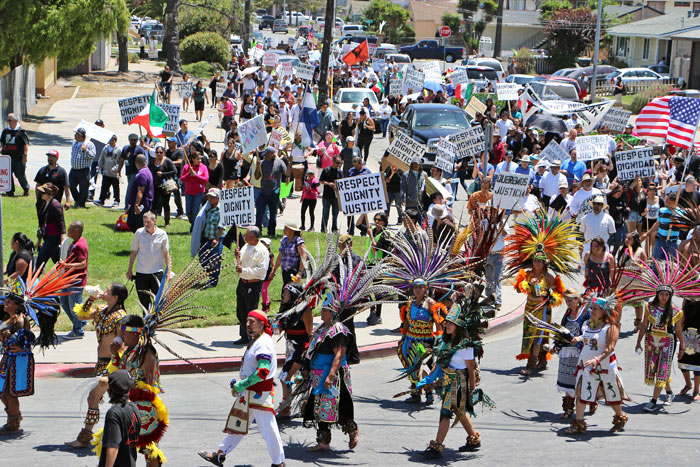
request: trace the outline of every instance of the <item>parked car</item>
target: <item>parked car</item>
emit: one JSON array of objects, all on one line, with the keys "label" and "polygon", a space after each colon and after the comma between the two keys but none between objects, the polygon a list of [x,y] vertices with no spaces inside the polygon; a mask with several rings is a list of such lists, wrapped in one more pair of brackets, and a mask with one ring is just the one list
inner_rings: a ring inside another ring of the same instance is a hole
[{"label": "parked car", "polygon": [[336,122],[341,122],[345,119],[348,112],[355,111],[358,107],[362,105],[365,98],[369,98],[370,104],[374,112],[378,114],[380,105],[375,93],[371,89],[365,88],[341,88],[336,93],[333,99],[333,112]]},{"label": "parked car", "polygon": [[440,41],[433,39],[429,39],[420,41],[412,45],[400,47],[399,52],[407,55],[412,59],[429,59],[444,60],[449,63],[452,63],[464,56],[465,49],[460,47],[449,47],[441,45]]},{"label": "parked car", "polygon": [[341,26],[341,37],[350,36],[364,35],[366,34],[362,25],[349,24]]},{"label": "parked car", "polygon": [[309,26],[299,26],[297,30],[296,38],[301,37],[307,38],[310,35],[311,27]]},{"label": "parked car", "polygon": [[505,77],[505,82],[510,83],[515,83],[520,85],[524,87],[535,79],[535,75],[516,74],[512,74]]},{"label": "parked car", "polygon": [[241,44],[241,40],[240,36],[235,34],[231,34],[230,37],[230,43],[233,44]]},{"label": "parked car", "polygon": [[670,69],[668,65],[651,65],[647,68],[665,77],[669,77],[670,75]]},{"label": "parked car", "polygon": [[483,67],[489,67],[497,71],[498,76],[498,80],[504,80],[506,75],[505,71],[500,61],[496,59],[490,58],[474,58],[466,60],[465,64],[463,59],[463,65]]},{"label": "parked car", "polygon": [[574,79],[568,77],[548,75],[539,75],[534,78],[533,82],[556,82],[561,83],[568,84],[574,87],[576,91],[579,100],[583,100],[587,96],[588,92],[586,88],[582,88],[578,81]]},{"label": "parked car", "polygon": [[275,19],[272,15],[263,15],[259,23],[258,29],[261,30],[268,28],[272,29],[273,25],[274,25]]},{"label": "parked car", "polygon": [[470,128],[469,117],[465,111],[456,106],[448,104],[410,104],[404,111],[401,118],[393,117],[390,132],[391,140],[399,130],[407,132],[415,140],[428,146],[424,159],[424,167],[433,166],[439,140],[462,130]]},{"label": "parked car", "polygon": [[545,81],[532,81],[530,84],[531,89],[543,100],[565,100],[575,102],[579,102],[580,100],[578,90],[573,84],[554,80],[549,80]]},{"label": "parked car", "polygon": [[578,69],[576,68],[565,68],[558,70],[550,75],[553,76],[566,76],[571,73]]},{"label": "parked car", "polygon": [[396,64],[402,64],[406,63],[408,64],[412,63],[411,57],[409,55],[403,54],[399,54],[391,53],[393,54],[389,54],[385,55],[385,60],[387,61],[392,60]]},{"label": "parked car", "polygon": [[272,28],[272,32],[275,33],[288,33],[288,27],[286,23],[283,19],[276,19],[273,24]]},{"label": "parked car", "polygon": [[261,17],[268,14],[267,10],[263,8],[260,8],[255,11],[255,13]]},{"label": "parked car", "polygon": [[609,82],[614,84],[617,80],[618,77],[621,77],[623,83],[634,82],[653,81],[665,79],[665,77],[656,72],[649,69],[640,67],[638,68],[623,68],[607,75]]},{"label": "parked car", "polygon": [[494,86],[499,82],[498,72],[492,68],[483,66],[458,66],[455,70],[466,70],[469,81],[473,81],[475,89],[478,90],[486,88],[489,82]]},{"label": "parked car", "polygon": [[[585,90],[587,95],[590,89],[590,83],[593,73],[593,66],[588,66],[586,67],[578,68],[568,74],[566,78],[575,79],[583,90]],[[611,73],[618,70],[617,68],[611,65],[598,65],[597,70],[597,83],[602,83],[606,81],[606,76]]]},{"label": "parked car", "polygon": [[375,51],[374,58],[383,59],[386,55],[391,54],[395,54],[397,51],[397,47],[391,44],[382,43]]}]

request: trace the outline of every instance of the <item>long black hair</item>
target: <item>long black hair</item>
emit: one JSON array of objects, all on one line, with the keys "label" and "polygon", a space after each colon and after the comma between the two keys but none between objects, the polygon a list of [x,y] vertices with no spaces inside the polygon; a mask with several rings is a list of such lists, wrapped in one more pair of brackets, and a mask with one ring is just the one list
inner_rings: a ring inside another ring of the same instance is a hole
[{"label": "long black hair", "polygon": [[112,295],[117,296],[117,302],[114,307],[114,309],[125,309],[125,302],[128,297],[129,292],[125,285],[121,283],[117,282],[113,282],[110,286],[112,291]]},{"label": "long black hair", "polygon": [[[673,306],[672,302],[673,294],[671,293],[669,298],[665,306],[664,311],[661,318],[660,325],[666,325],[670,322],[673,312]],[[655,306],[660,307],[659,295],[659,291],[657,291],[655,296],[649,306]]]},{"label": "long black hair", "polygon": [[622,248],[618,251],[617,258],[618,264],[621,266],[626,266],[627,261],[631,261],[635,254],[641,246],[641,240],[640,235],[636,230],[627,234],[631,236],[633,242],[630,248],[631,249],[629,259],[625,260],[624,255],[626,254],[627,248]]},{"label": "long black hair", "polygon": [[461,343],[464,338],[465,338],[466,334],[465,330],[461,327],[455,324],[455,333],[451,335],[446,332],[444,334],[443,340],[448,343],[452,346],[456,346]]},{"label": "long black hair", "polygon": [[25,234],[21,232],[16,232],[12,237],[12,242],[18,242],[21,250],[25,250],[32,254],[34,253],[35,246],[32,240]]}]

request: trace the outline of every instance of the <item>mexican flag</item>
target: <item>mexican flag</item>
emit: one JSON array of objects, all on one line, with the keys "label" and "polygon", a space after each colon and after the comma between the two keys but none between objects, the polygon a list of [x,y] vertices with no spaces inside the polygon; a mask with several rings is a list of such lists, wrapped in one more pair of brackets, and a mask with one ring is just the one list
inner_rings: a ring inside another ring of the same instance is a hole
[{"label": "mexican flag", "polygon": [[129,122],[129,125],[136,124],[144,128],[150,137],[162,137],[164,125],[168,120],[168,116],[165,111],[156,105],[156,94],[154,89],[148,104],[142,109],[140,113]]},{"label": "mexican flag", "polygon": [[455,88],[455,93],[454,98],[466,101],[470,101],[473,90],[473,83],[460,83]]},{"label": "mexican flag", "polygon": [[378,81],[375,85],[371,87],[371,88],[375,93],[379,95],[384,93],[384,88],[381,83],[381,82]]}]

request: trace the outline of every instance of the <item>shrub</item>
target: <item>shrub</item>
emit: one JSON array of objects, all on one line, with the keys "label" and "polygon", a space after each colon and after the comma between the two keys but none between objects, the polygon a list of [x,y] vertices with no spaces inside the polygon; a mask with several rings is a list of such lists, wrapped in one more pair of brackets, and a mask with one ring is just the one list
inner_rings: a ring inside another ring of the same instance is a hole
[{"label": "shrub", "polygon": [[520,50],[514,52],[513,56],[514,60],[518,66],[518,73],[525,74],[533,74],[535,69],[535,55],[530,50],[523,46]]},{"label": "shrub", "polygon": [[179,36],[180,40],[199,32],[216,32],[221,34],[225,33],[228,25],[226,19],[221,15],[213,11],[201,8],[182,8],[179,14],[178,24],[179,28]]},{"label": "shrub", "polygon": [[221,68],[218,64],[211,64],[207,62],[201,61],[185,65],[182,67],[183,71],[193,77],[202,78],[209,78],[214,75],[215,71]]},{"label": "shrub", "polygon": [[200,32],[189,36],[182,41],[181,46],[181,57],[184,64],[199,62],[203,61],[219,63],[223,66],[229,61],[231,55],[227,41],[221,35],[211,32]]},{"label": "shrub", "polygon": [[626,108],[634,114],[638,114],[652,99],[667,95],[672,87],[669,84],[664,86],[660,86],[648,89],[631,97],[632,101]]},{"label": "shrub", "polygon": [[140,58],[138,54],[136,53],[129,53],[128,56],[128,62],[131,63],[140,63]]}]

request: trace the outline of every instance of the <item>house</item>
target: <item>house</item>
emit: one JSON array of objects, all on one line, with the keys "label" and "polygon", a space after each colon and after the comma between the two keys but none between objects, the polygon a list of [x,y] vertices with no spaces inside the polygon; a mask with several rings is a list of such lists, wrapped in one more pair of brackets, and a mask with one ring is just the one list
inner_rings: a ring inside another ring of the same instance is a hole
[{"label": "house", "polygon": [[670,68],[671,76],[684,78],[691,88],[700,88],[700,10],[694,11],[688,11],[683,14],[667,14],[613,27],[608,30],[608,34],[613,38],[611,53],[616,58],[627,63],[631,67],[648,66],[658,63],[663,57]]}]

